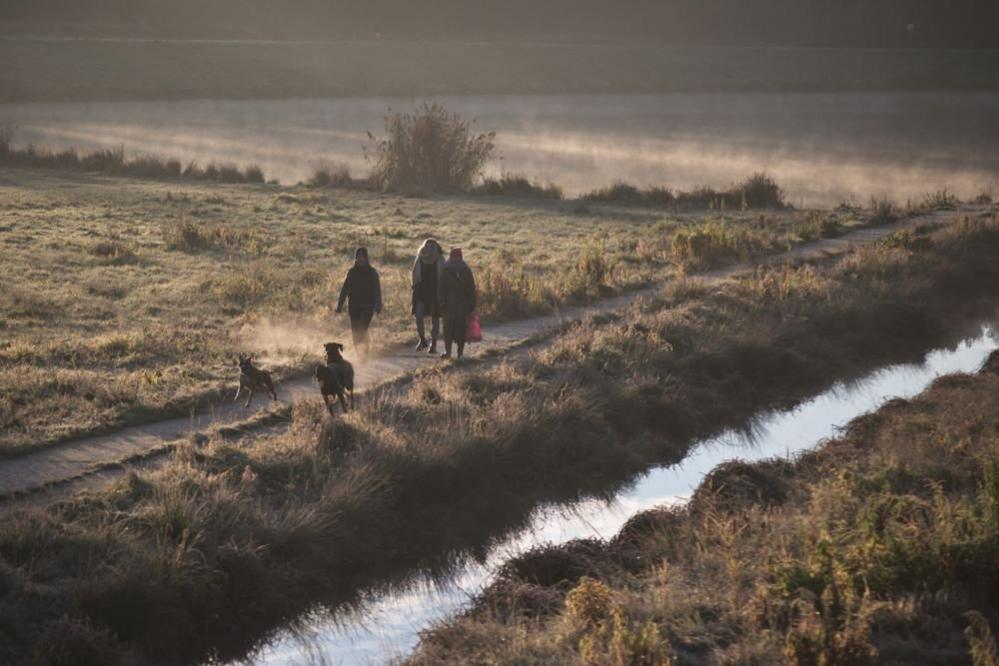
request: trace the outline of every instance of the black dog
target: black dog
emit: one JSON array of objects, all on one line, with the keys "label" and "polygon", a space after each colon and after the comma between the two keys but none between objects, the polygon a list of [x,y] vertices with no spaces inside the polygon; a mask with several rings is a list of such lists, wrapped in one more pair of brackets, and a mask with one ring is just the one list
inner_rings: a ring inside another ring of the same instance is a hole
[{"label": "black dog", "polygon": [[271,377],[269,373],[254,366],[252,361],[252,357],[238,354],[238,365],[240,369],[239,386],[237,391],[234,397],[234,401],[238,399],[242,391],[246,389],[248,393],[248,397],[244,406],[248,407],[253,399],[255,389],[266,389],[274,401],[278,399]]},{"label": "black dog", "polygon": [[326,359],[327,367],[331,369],[335,370],[337,380],[346,392],[349,393],[350,403],[350,408],[353,409],[355,405],[354,392],[354,369],[351,363],[341,355],[345,345],[335,342],[325,343]]},{"label": "black dog", "polygon": [[317,364],[314,375],[319,384],[320,390],[325,404],[330,415],[334,416],[333,403],[335,403],[338,399],[345,414],[348,410],[347,403],[343,385],[340,380],[336,368]]}]

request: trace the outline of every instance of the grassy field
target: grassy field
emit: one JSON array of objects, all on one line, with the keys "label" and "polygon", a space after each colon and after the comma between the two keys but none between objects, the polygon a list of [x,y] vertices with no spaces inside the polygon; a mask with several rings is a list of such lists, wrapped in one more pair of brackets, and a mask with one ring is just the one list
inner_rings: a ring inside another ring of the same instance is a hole
[{"label": "grassy field", "polygon": [[5,286],[0,297],[0,454],[89,432],[186,412],[234,384],[236,352],[256,352],[264,365],[284,377],[315,361],[325,340],[349,340],[345,319],[332,314],[341,281],[356,245],[367,245],[381,274],[387,305],[373,332],[381,349],[412,341],[409,276],[416,249],[427,236],[462,247],[477,275],[486,321],[548,312],[551,307],[641,285],[675,273],[710,267],[786,248],[802,240],[840,233],[870,221],[871,210],[674,213],[669,209],[607,203],[476,197],[403,197],[355,190],[126,179],[56,171],[0,168],[0,278]]},{"label": "grassy field", "polygon": [[926,392],[909,401],[897,399],[847,425],[844,435],[793,461],[732,462],[715,469],[698,488],[687,507],[654,510],[635,516],[610,542],[574,542],[562,547],[537,550],[508,563],[467,615],[426,633],[412,664],[512,663],[673,664],[730,663],[845,664],[900,663],[993,665],[998,662],[994,629],[999,625],[999,513],[999,354],[994,353],[980,374],[942,376]]},{"label": "grassy field", "polygon": [[[707,288],[696,280],[682,280],[633,310],[578,325],[523,363],[471,364],[458,373],[425,372],[412,383],[368,397],[361,408],[340,421],[327,420],[318,400],[299,403],[286,433],[234,444],[218,440],[182,447],[160,472],[130,475],[111,489],[38,511],[14,512],[0,525],[0,562],[6,593],[0,600],[0,623],[7,638],[0,660],[55,660],[83,654],[105,663],[139,661],[184,662],[241,656],[270,630],[285,624],[315,603],[333,607],[357,601],[358,593],[426,567],[440,573],[460,558],[480,555],[497,534],[520,525],[537,503],[611,492],[651,462],[677,460],[694,440],[743,423],[760,410],[791,406],[804,397],[884,363],[915,358],[931,346],[955,339],[968,323],[995,311],[999,218],[985,214],[938,230],[909,231],[848,255],[832,265],[776,268]],[[446,646],[425,658],[449,657]]]},{"label": "grassy field", "polygon": [[[315,42],[26,39],[0,38],[0,60],[11,65],[0,69],[0,102],[133,99],[256,98],[532,93],[622,93],[728,91],[995,90],[999,53],[988,51],[765,48],[669,48],[641,45],[391,42]],[[0,26],[0,33],[21,30],[18,26]]]}]

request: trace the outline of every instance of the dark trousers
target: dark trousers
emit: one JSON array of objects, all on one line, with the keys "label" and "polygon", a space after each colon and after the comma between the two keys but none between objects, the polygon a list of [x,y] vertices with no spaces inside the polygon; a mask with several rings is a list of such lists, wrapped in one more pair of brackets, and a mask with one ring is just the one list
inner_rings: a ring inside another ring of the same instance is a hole
[{"label": "dark trousers", "polygon": [[459,313],[452,315],[445,313],[444,318],[444,331],[445,351],[450,354],[452,347],[452,343],[457,344],[457,352],[459,357],[463,355],[467,331],[467,314],[463,313]]},{"label": "dark trousers", "polygon": [[368,330],[373,317],[374,311],[374,307],[349,307],[348,310],[354,347],[356,348],[367,342],[368,334]]},{"label": "dark trousers", "polygon": [[440,331],[440,317],[431,315],[435,306],[429,306],[421,300],[418,300],[415,305],[415,316],[418,335],[421,341],[426,339],[425,328],[425,317],[431,316],[431,339],[436,342],[438,340]]}]

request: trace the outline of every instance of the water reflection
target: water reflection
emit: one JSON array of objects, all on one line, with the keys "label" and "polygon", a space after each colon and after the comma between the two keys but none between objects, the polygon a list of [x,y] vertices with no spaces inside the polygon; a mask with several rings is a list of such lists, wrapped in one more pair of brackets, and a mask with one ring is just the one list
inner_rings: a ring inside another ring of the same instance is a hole
[{"label": "water reflection", "polygon": [[610,501],[588,500],[566,507],[548,507],[535,511],[527,528],[492,548],[483,562],[465,564],[448,581],[419,580],[408,589],[377,599],[356,617],[333,620],[319,615],[306,621],[292,634],[287,634],[259,653],[252,664],[379,664],[407,655],[417,643],[419,631],[461,610],[488,582],[492,571],[509,558],[537,545],[587,537],[610,538],[636,512],[657,506],[685,501],[707,473],[719,464],[734,457],[750,461],[797,454],[836,434],[837,430],[856,416],[869,412],[888,399],[913,397],[941,374],[976,371],[996,345],[997,336],[991,327],[984,327],[977,337],[928,354],[922,363],[890,366],[849,384],[841,384],[787,412],[773,413],[757,421],[748,432],[728,432],[698,445],[680,464],[651,469]]},{"label": "water reflection", "polygon": [[[500,159],[493,171],[507,170],[562,184],[571,195],[618,180],[686,188],[704,184],[724,186],[763,168],[773,173],[796,205],[834,205],[849,199],[864,202],[870,196],[889,195],[904,202],[945,186],[967,198],[999,183],[999,94],[947,93],[786,94],[708,94],[476,96],[442,98],[448,107],[476,120],[476,128],[496,131]],[[307,178],[319,160],[346,162],[357,175],[367,171],[361,151],[368,130],[379,132],[386,109],[411,110],[417,101],[397,98],[120,102],[0,105],[0,122],[17,125],[16,141],[56,147],[108,148],[124,144],[129,151],[157,153],[200,162],[232,160],[242,165],[258,163],[268,175],[290,184]]]}]

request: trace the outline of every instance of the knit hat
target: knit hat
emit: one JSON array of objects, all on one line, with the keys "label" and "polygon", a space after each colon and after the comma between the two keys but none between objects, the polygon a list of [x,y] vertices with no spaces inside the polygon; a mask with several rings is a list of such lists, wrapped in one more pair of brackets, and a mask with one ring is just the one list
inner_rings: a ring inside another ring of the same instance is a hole
[{"label": "knit hat", "polygon": [[462,250],[460,247],[453,247],[450,252],[450,260],[463,260]]}]

